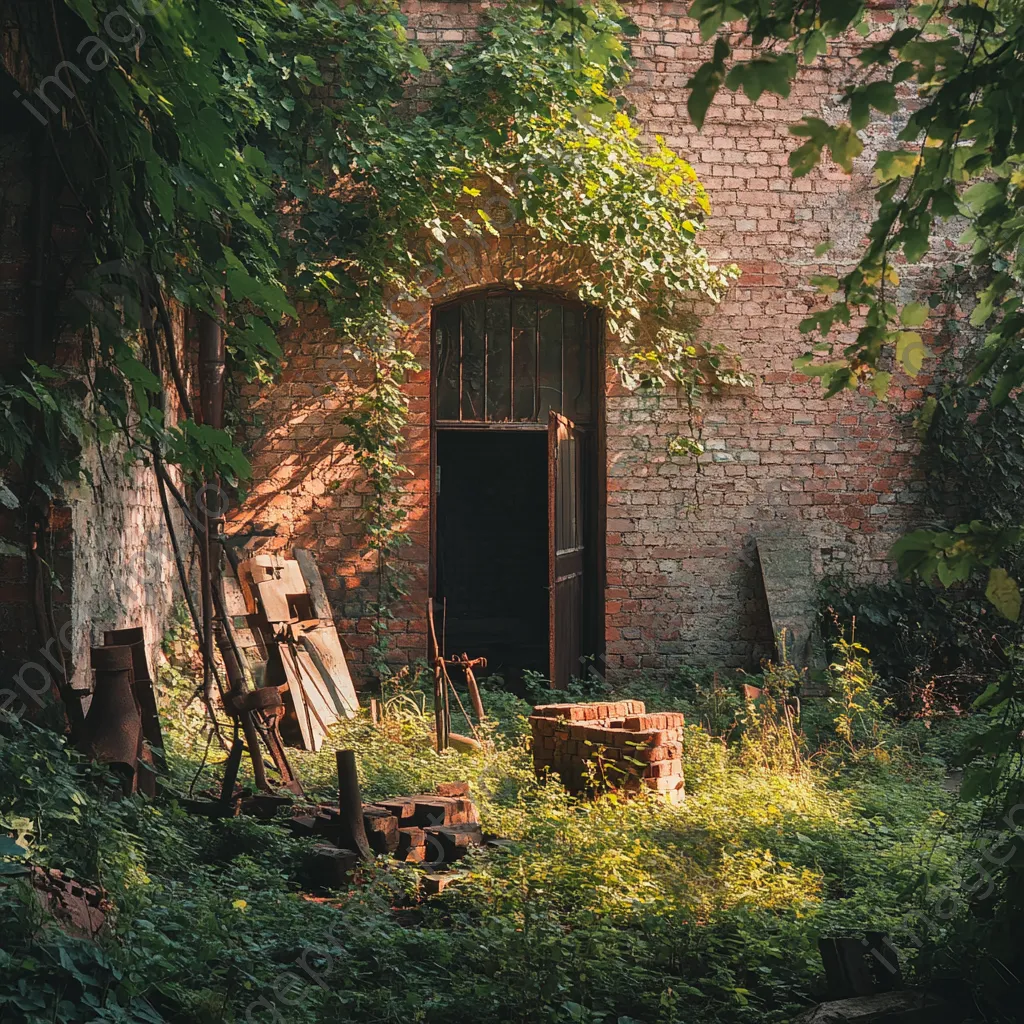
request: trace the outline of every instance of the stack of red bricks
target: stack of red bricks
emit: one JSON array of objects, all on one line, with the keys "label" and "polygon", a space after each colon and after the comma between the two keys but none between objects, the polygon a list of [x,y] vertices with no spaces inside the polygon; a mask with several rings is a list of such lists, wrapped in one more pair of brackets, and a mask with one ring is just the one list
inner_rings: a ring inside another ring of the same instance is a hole
[{"label": "stack of red bricks", "polygon": [[665,796],[671,802],[680,802],[685,794],[681,759],[684,716],[679,713],[646,714],[644,703],[635,699],[610,703],[537,705],[529,719],[532,731],[534,765],[539,777],[554,771],[571,793],[589,793],[604,791],[634,793],[646,788]]},{"label": "stack of red bricks", "polygon": [[[411,863],[433,865],[449,864],[465,855],[471,847],[484,845],[484,840],[477,810],[470,796],[470,785],[464,781],[440,784],[435,793],[387,799],[363,805],[363,820],[370,848],[374,854],[390,856]],[[346,876],[359,862],[358,854],[346,846],[347,828],[337,808],[321,805],[292,818],[288,824],[294,834],[327,840],[331,845],[317,846],[314,851],[322,866],[328,862],[330,870],[318,872],[323,884],[333,886],[345,884]]]}]

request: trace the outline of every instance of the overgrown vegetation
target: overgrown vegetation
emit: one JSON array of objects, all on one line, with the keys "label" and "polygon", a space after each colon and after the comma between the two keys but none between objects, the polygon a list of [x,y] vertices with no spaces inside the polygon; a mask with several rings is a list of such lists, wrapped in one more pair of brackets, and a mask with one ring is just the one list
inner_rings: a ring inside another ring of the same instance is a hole
[{"label": "overgrown vegetation", "polygon": [[[933,249],[939,224],[961,216],[968,225],[961,238],[980,283],[969,324],[986,333],[960,376],[921,406],[918,418],[939,458],[929,469],[929,483],[942,500],[935,520],[899,540],[892,552],[904,572],[947,589],[941,596],[917,587],[845,596],[841,613],[861,611],[873,636],[894,625],[882,654],[895,668],[893,688],[905,709],[932,714],[937,684],[950,686],[945,702],[987,710],[987,722],[965,756],[971,793],[988,799],[982,818],[989,830],[1015,829],[1024,787],[1019,629],[989,624],[990,608],[1012,624],[1021,620],[1020,562],[1024,528],[1021,513],[1021,386],[1024,382],[1021,252],[1024,202],[1021,87],[1024,16],[1019,2],[960,3],[943,0],[912,6],[888,23],[872,23],[868,0],[763,3],[759,0],[696,0],[691,7],[705,39],[715,38],[713,55],[691,79],[690,113],[699,125],[722,86],[756,101],[767,92],[786,97],[802,63],[809,66],[835,41],[851,32],[878,33],[857,52],[860,69],[842,95],[847,119],[838,123],[807,115],[790,127],[804,142],[789,156],[794,175],[808,174],[826,154],[848,173],[865,146],[860,135],[875,111],[893,115],[912,96],[914,104],[893,148],[877,152],[873,166],[877,209],[854,266],[823,266],[814,281],[829,304],[802,322],[801,330],[820,339],[795,365],[823,382],[827,395],[866,384],[884,401],[896,365],[913,377],[931,355],[920,329],[952,312],[938,287],[926,305],[899,292],[902,265],[920,263]],[[954,942],[965,962],[983,966],[991,995],[1019,1008],[1024,962],[1009,936],[1009,922],[1024,914],[1020,849],[1011,841],[1003,859],[988,853]]]},{"label": "overgrown vegetation", "polygon": [[[687,803],[580,801],[534,779],[517,698],[488,689],[493,747],[480,755],[432,752],[422,693],[394,679],[379,729],[363,718],[337,729],[333,742],[357,748],[367,797],[402,794],[458,777],[471,778],[487,829],[509,839],[508,847],[471,856],[464,879],[434,901],[418,897],[415,869],[380,862],[343,893],[316,900],[301,892],[309,844],[249,818],[209,823],[186,815],[173,800],[120,799],[114,781],[49,732],[5,716],[0,726],[0,1022],[294,1021],[785,1022],[823,992],[815,938],[837,930],[891,932],[917,981],[949,974],[975,982],[984,1019],[1013,1018],[1020,989],[1022,726],[1018,637],[1021,467],[1019,258],[1021,14],[1016,4],[935,4],[916,9],[861,58],[875,79],[850,86],[848,125],[804,119],[792,169],[806,174],[826,150],[849,170],[872,109],[890,113],[911,81],[920,97],[898,151],[878,157],[880,212],[858,265],[819,276],[822,292],[840,298],[803,325],[824,340],[798,364],[834,391],[868,382],[883,400],[891,377],[886,352],[913,374],[926,354],[919,330],[941,305],[896,301],[897,261],[924,257],[936,217],[968,216],[973,259],[987,282],[972,320],[994,324],[967,377],[936,393],[917,416],[929,442],[934,523],[902,544],[903,563],[948,589],[901,585],[892,594],[835,597],[841,632],[856,617],[858,633],[837,643],[826,700],[799,705],[791,666],[767,666],[746,698],[732,679],[690,672],[666,688],[634,677],[624,694],[687,712]],[[73,268],[69,326],[89,327],[84,380],[34,359],[0,389],[0,457],[20,464],[43,503],[78,471],[80,446],[121,436],[129,458],[176,462],[194,484],[219,477],[243,487],[249,468],[229,436],[193,420],[172,336],[168,299],[220,320],[229,332],[233,370],[266,380],[280,355],[274,333],[301,299],[319,302],[370,369],[371,384],[346,422],[370,491],[366,525],[380,571],[373,617],[383,667],[390,610],[404,583],[391,564],[403,531],[398,452],[406,409],[400,385],[413,364],[388,301],[427,289],[465,243],[519,231],[580,273],[582,299],[604,306],[627,347],[617,368],[630,386],[696,388],[743,381],[728,353],[697,347],[680,312],[695,295],[716,301],[732,273],[712,266],[696,241],[709,201],[687,164],[663,146],[642,148],[618,94],[628,70],[620,33],[634,30],[612,3],[512,3],[484,25],[479,44],[429,58],[408,40],[396,3],[184,1],[147,7],[145,39],[108,58],[47,129],[53,155],[76,193],[88,245]],[[704,35],[741,16],[753,41],[785,44],[725,68],[731,45],[724,32],[693,83],[692,114],[699,123],[719,86],[785,95],[798,67],[865,18],[866,2],[697,2]],[[112,903],[107,932],[95,943],[65,935],[19,879],[30,862],[106,886]],[[169,676],[165,710],[173,789],[180,794],[217,776],[190,672]],[[55,63],[67,39],[98,31],[114,0],[63,0],[34,59]],[[329,751],[296,760],[312,792],[331,799],[334,765]],[[433,86],[420,111],[407,102],[409,85],[427,73]],[[160,379],[173,379],[183,418],[168,417]],[[954,765],[965,772],[959,802],[942,783]],[[933,715],[944,675],[955,717]],[[593,680],[575,685],[570,699],[606,692]],[[858,330],[834,354],[835,327]],[[700,439],[682,439],[676,451],[698,452]],[[971,699],[986,715],[959,716]],[[880,679],[865,649],[881,654]]]},{"label": "overgrown vegetation", "polygon": [[[934,587],[916,577],[868,587],[852,588],[839,579],[829,581],[824,588],[822,625],[829,636],[856,617],[858,634],[869,648],[902,713],[937,712],[967,708],[992,677],[1010,666],[1014,648],[1024,643],[1024,623],[997,615],[985,595],[986,580],[973,575],[963,580],[948,580],[948,587]],[[939,388],[914,415],[922,431],[922,449],[916,463],[924,473],[924,514],[932,523],[951,524],[970,518],[1004,527],[1017,521],[1024,498],[1024,404],[1018,399],[992,405],[988,400],[993,380],[968,383],[961,372],[964,360],[970,358],[970,349],[948,359],[953,364]],[[1018,547],[1004,552],[1003,563],[1015,579],[1024,571],[1024,551]]]},{"label": "overgrown vegetation", "polygon": [[[337,730],[332,742],[356,748],[367,798],[419,791],[454,778],[470,778],[486,830],[511,840],[507,848],[473,856],[463,880],[428,902],[417,898],[414,869],[381,860],[354,889],[314,902],[298,891],[309,841],[292,839],[278,826],[242,818],[209,824],[167,803],[117,799],[113,781],[32,725],[5,721],[0,757],[3,826],[16,821],[29,859],[105,884],[114,904],[110,933],[95,945],[43,924],[39,909],[15,878],[0,889],[0,1007],[2,1021],[362,1021],[683,1022],[785,1021],[822,993],[815,939],[826,931],[882,928],[897,934],[920,875],[954,886],[970,811],[953,814],[941,746],[916,725],[894,726],[863,696],[873,688],[859,651],[840,651],[834,676],[840,707],[819,706],[813,743],[798,718],[777,734],[766,728],[792,690],[793,672],[782,667],[757,680],[773,698],[755,707],[738,701],[735,716],[713,732],[695,723],[685,733],[688,800],[677,808],[651,800],[582,802],[535,780],[526,744],[525,701],[485,687],[495,747],[487,754],[433,753],[421,692],[414,687],[392,696],[379,729],[364,715]],[[166,672],[164,711],[174,785],[186,789],[205,753],[199,706],[186,710],[195,680]],[[325,799],[333,799],[333,752],[297,756],[304,780]],[[695,708],[702,699],[690,675],[662,695],[661,706]],[[215,783],[220,768],[208,764],[197,786]],[[925,958],[904,942],[909,963]],[[928,935],[925,954],[947,933]],[[847,729],[851,700],[860,709]]]}]

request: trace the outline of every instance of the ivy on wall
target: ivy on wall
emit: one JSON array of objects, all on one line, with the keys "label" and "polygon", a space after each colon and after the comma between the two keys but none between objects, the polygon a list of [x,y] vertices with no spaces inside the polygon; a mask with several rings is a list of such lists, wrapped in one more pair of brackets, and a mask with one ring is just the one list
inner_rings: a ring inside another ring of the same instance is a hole
[{"label": "ivy on wall", "polygon": [[[168,310],[169,300],[219,320],[226,332],[231,371],[246,378],[267,379],[282,355],[275,332],[296,314],[295,301],[317,301],[372,369],[374,382],[347,419],[357,460],[369,480],[368,542],[381,561],[377,612],[379,633],[403,584],[382,567],[402,543],[400,446],[406,411],[401,386],[413,362],[399,340],[403,325],[387,312],[391,297],[423,294],[433,278],[447,271],[446,247],[452,240],[523,232],[545,251],[568,254],[578,269],[579,298],[604,307],[624,349],[618,367],[629,384],[657,387],[692,378],[694,362],[717,367],[692,341],[679,345],[695,300],[719,301],[736,269],[715,267],[697,241],[710,204],[691,167],[662,143],[642,145],[619,90],[629,71],[623,36],[637,31],[615,3],[514,1],[490,14],[475,44],[427,55],[410,40],[396,0],[342,6],[323,0],[230,2],[226,0],[48,0],[54,17],[27,44],[38,91],[26,97],[83,215],[82,247],[60,327],[80,328],[94,421],[56,421],[36,484],[49,492],[78,471],[73,448],[117,433],[126,439],[129,457],[177,463],[193,486],[218,478],[242,489],[252,471],[229,434],[196,421]],[[21,384],[5,385],[0,453],[17,460],[24,407],[56,405],[55,389],[74,385],[46,366],[28,365]],[[171,423],[162,381],[173,381],[182,415]],[[499,196],[500,216],[480,196]]]}]

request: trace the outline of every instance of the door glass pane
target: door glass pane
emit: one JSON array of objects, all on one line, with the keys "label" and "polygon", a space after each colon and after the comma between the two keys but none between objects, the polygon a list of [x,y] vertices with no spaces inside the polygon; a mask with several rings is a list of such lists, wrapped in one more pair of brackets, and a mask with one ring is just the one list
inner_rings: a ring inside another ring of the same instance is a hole
[{"label": "door glass pane", "polygon": [[585,332],[585,319],[583,311],[577,307],[565,307],[564,312],[564,328],[563,349],[564,379],[563,414],[578,423],[590,422],[590,379],[589,375],[590,355]]},{"label": "door glass pane", "polygon": [[540,420],[546,418],[550,409],[560,413],[562,406],[562,305],[539,303],[538,319],[539,355],[538,404]]},{"label": "door glass pane", "polygon": [[484,420],[485,358],[485,300],[480,298],[468,301],[462,306],[462,398],[461,407],[463,420]]},{"label": "door glass pane", "polygon": [[436,312],[434,317],[435,329],[435,344],[437,355],[436,416],[439,420],[459,420],[460,396],[459,380],[460,376],[460,306],[452,306]]},{"label": "door glass pane", "polygon": [[498,296],[488,299],[486,315],[487,345],[487,390],[486,394],[487,420],[500,422],[507,421],[511,418],[511,359],[512,355],[511,338],[511,296]]},{"label": "door glass pane", "polygon": [[537,356],[536,333],[537,300],[513,296],[512,302],[513,364],[513,418],[517,421],[532,421],[537,419],[536,394],[536,360]]}]

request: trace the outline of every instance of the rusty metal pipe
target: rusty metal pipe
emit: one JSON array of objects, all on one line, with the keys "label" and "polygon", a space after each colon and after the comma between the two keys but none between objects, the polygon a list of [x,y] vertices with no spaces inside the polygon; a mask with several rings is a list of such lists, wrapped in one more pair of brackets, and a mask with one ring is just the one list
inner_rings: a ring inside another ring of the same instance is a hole
[{"label": "rusty metal pipe", "polygon": [[200,405],[204,424],[219,429],[223,428],[226,360],[225,336],[219,320],[203,312],[199,319],[198,331],[199,345],[199,371]]},{"label": "rusty metal pipe", "polygon": [[249,752],[253,769],[255,783],[258,789],[265,792],[270,792],[271,788],[266,772],[259,743],[259,737],[256,729],[253,712],[242,712],[239,717]]},{"label": "rusty metal pipe", "polygon": [[354,751],[350,749],[336,751],[336,760],[338,780],[339,807],[342,827],[344,831],[343,839],[365,862],[373,859],[365,829],[362,802]]},{"label": "rusty metal pipe", "polygon": [[468,661],[465,665],[465,675],[467,686],[475,714],[477,718],[478,722],[482,723],[485,719],[485,714],[478,684],[471,665]]},{"label": "rusty metal pipe", "polygon": [[[200,314],[198,327],[199,345],[199,375],[200,407],[204,424],[219,429],[223,427],[224,413],[225,347],[224,334],[218,319],[204,312]],[[219,552],[215,553],[213,540],[216,532],[214,521],[210,514],[207,499],[201,507],[203,530],[200,538],[203,635],[204,695],[211,712],[214,693],[213,669],[215,640],[213,624],[214,612],[213,589],[217,568],[214,564],[214,557],[219,563]],[[222,313],[223,294],[217,313]],[[214,480],[208,483],[216,487],[220,481]]]},{"label": "rusty metal pipe", "polygon": [[84,749],[96,760],[109,765],[125,779],[126,788],[130,793],[136,772],[142,728],[141,713],[133,691],[133,652],[130,646],[97,647],[91,648],[91,662],[96,679],[95,691],[85,721]]}]

